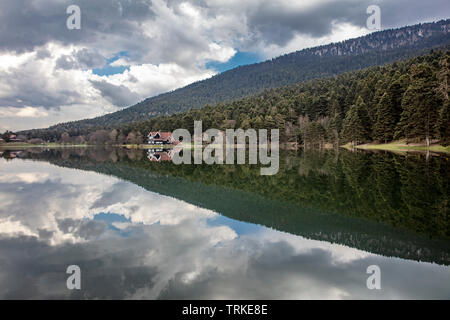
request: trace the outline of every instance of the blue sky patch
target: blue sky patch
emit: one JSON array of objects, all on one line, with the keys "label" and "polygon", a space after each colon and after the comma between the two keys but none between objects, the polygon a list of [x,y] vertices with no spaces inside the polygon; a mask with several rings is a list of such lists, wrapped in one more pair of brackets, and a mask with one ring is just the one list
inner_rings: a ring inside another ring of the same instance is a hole
[{"label": "blue sky patch", "polygon": [[219,215],[215,217],[210,219],[207,219],[207,225],[210,226],[220,226],[224,225],[228,226],[235,231],[238,236],[240,236],[248,234],[255,233],[261,230],[262,226],[256,224],[238,221],[221,215]]},{"label": "blue sky patch", "polygon": [[231,59],[224,63],[217,62],[215,61],[206,63],[206,68],[212,68],[216,70],[221,73],[228,70],[235,68],[239,66],[257,63],[262,61],[262,58],[258,54],[250,52],[244,52],[238,51]]},{"label": "blue sky patch", "polygon": [[122,57],[126,57],[128,56],[128,52],[124,51],[120,52],[113,57],[114,58],[108,59],[106,61],[106,65],[102,68],[93,69],[92,72],[97,75],[102,76],[108,76],[110,75],[123,73],[125,70],[129,70],[129,66],[111,66],[110,64]]},{"label": "blue sky patch", "polygon": [[106,213],[102,212],[93,216],[93,220],[96,221],[103,221],[107,223],[109,229],[116,232],[121,235],[121,236],[126,237],[130,236],[131,232],[129,231],[125,231],[118,228],[113,225],[114,222],[131,222],[131,219],[127,218],[123,215],[122,214],[110,213]]}]

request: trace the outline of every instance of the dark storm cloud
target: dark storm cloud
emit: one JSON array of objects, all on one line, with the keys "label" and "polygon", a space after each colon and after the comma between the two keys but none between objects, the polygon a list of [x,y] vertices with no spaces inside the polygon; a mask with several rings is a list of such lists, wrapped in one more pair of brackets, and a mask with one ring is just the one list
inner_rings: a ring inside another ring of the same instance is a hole
[{"label": "dark storm cloud", "polygon": [[[0,50],[21,52],[33,50],[37,46],[41,46],[51,41],[58,41],[64,44],[92,44],[105,37],[120,38],[136,49],[145,50],[145,45],[135,40],[152,41],[142,34],[142,22],[152,21],[155,15],[150,0],[95,0],[80,0],[75,3],[80,6],[82,14],[82,30],[68,30],[65,24],[68,16],[65,10],[73,1],[58,2],[47,0],[36,1],[30,0],[13,0],[0,3],[0,20],[2,24],[0,31]],[[330,34],[332,30],[332,21],[347,22],[361,27],[365,26],[367,17],[366,10],[369,5],[375,4],[381,6],[383,27],[387,28],[442,18],[450,13],[450,3],[446,0],[419,1],[403,0],[392,1],[356,0],[322,1],[305,8],[300,8],[275,1],[265,0],[251,3],[243,2],[235,8],[236,14],[245,12],[249,30],[258,33],[253,40],[282,45],[288,42],[296,33],[319,37]],[[204,1],[190,1],[194,5],[205,8],[208,16],[215,16],[223,9],[219,6],[213,8]],[[181,29],[179,33],[174,32],[175,40],[190,43],[194,41],[195,36],[184,34]],[[177,13],[177,6],[181,1],[171,1],[166,2]],[[223,8],[227,6],[224,1]]]},{"label": "dark storm cloud", "polygon": [[105,65],[105,61],[103,56],[97,53],[84,48],[83,48],[74,54],[77,60],[80,64],[82,67],[90,69],[97,68],[101,68]]},{"label": "dark storm cloud", "polygon": [[122,85],[118,86],[104,81],[89,80],[94,87],[101,92],[102,96],[113,104],[117,106],[127,106],[132,104],[138,102],[140,96],[126,87]]},{"label": "dark storm cloud", "polygon": [[345,0],[320,2],[308,8],[293,9],[281,5],[275,1],[260,1],[257,6],[250,8],[247,15],[249,28],[260,35],[263,41],[280,45],[284,45],[292,39],[296,33],[308,35],[317,38],[331,34],[333,27],[333,22],[340,23],[349,23],[356,26],[365,27],[368,16],[366,10],[371,5],[379,5],[381,10],[382,29],[413,24],[422,21],[432,21],[450,15],[450,2],[446,0],[417,1],[405,0],[390,1],[358,0]]},{"label": "dark storm cloud", "polygon": [[126,38],[140,33],[139,23],[152,18],[153,14],[150,7],[152,2],[143,0],[80,0],[75,2],[81,9],[82,21],[81,30],[70,30],[66,28],[66,21],[69,15],[65,13],[67,8],[74,1],[65,1],[57,2],[49,0],[36,1],[32,0],[16,0],[12,1],[2,1],[0,5],[0,20],[2,24],[0,31],[0,50],[21,52],[31,51],[37,46],[41,46],[51,41],[56,41],[66,44],[90,44],[103,35],[112,35]]},{"label": "dark storm cloud", "polygon": [[268,43],[274,43],[280,45],[284,45],[293,38],[296,33],[306,34],[316,38],[330,34],[332,31],[332,21],[345,22],[349,22],[363,27],[366,17],[365,13],[367,8],[366,1],[359,1],[357,2],[348,0],[333,4],[327,3],[322,3],[312,6],[311,8],[294,10],[288,7],[283,7],[272,1],[264,1],[260,3],[258,7],[251,9],[248,15],[248,22],[250,29],[255,31],[262,35],[264,41]]},{"label": "dark storm cloud", "polygon": [[[444,0],[432,0],[426,1],[412,0],[404,0],[390,1],[387,0],[383,1],[379,1],[382,15],[382,28],[384,29],[395,28],[407,25],[411,25],[423,22],[430,22],[450,18],[450,1]],[[375,0],[373,4],[378,4]]]},{"label": "dark storm cloud", "polygon": [[36,57],[38,60],[43,59],[45,59],[51,57],[51,52],[45,48],[42,48],[36,51]]},{"label": "dark storm cloud", "polygon": [[74,52],[70,55],[63,55],[59,57],[56,61],[56,68],[67,70],[74,69],[89,69],[100,68],[104,67],[105,63],[105,58],[101,55],[95,52],[89,50],[85,48]]},{"label": "dark storm cloud", "polygon": [[56,68],[58,69],[69,70],[74,69],[78,67],[78,63],[69,55],[61,55],[56,61]]}]

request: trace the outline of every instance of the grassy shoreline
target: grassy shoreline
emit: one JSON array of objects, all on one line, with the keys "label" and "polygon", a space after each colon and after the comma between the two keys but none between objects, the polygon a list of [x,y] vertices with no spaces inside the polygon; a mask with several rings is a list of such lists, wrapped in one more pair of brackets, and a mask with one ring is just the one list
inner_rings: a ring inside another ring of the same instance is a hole
[{"label": "grassy shoreline", "polygon": [[403,140],[399,141],[396,141],[384,144],[371,143],[367,144],[358,145],[353,147],[349,143],[340,147],[348,149],[357,148],[355,149],[370,150],[377,150],[397,152],[406,152],[411,151],[424,152],[429,151],[433,152],[450,154],[450,146],[445,147],[440,145],[435,144],[428,147],[424,144],[408,144]]}]

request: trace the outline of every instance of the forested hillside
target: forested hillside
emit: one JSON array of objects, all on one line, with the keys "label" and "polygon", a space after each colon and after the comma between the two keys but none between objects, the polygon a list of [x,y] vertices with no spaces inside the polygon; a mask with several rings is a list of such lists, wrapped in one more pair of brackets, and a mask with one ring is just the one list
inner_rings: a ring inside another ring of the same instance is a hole
[{"label": "forested hillside", "polygon": [[[29,136],[40,137],[46,140],[54,140],[55,135],[59,135],[66,131],[71,135],[84,135],[98,129],[110,129],[120,124],[147,119],[161,115],[167,115],[188,110],[192,108],[200,108],[207,104],[212,104],[230,102],[251,95],[260,93],[266,89],[275,88],[312,79],[334,76],[346,72],[389,63],[423,54],[431,49],[448,45],[450,41],[449,33],[450,27],[450,19],[436,23],[420,24],[399,29],[376,32],[366,36],[341,42],[299,51],[257,64],[240,67],[223,73],[206,80],[198,82],[177,90],[144,100],[136,105],[114,113],[92,119],[70,122],[56,125],[47,129],[23,131]],[[314,118],[315,111],[309,116]],[[312,104],[309,108],[316,109]]]},{"label": "forested hillside", "polygon": [[406,138],[410,141],[440,139],[442,144],[446,145],[450,143],[449,76],[450,51],[435,51],[427,55],[381,67],[374,67],[361,71],[348,73],[332,78],[315,80],[281,88],[268,90],[259,95],[229,103],[219,104],[169,116],[160,117],[124,126],[119,130],[125,135],[133,131],[145,134],[152,130],[173,130],[177,128],[185,128],[193,130],[193,120],[203,120],[203,129],[212,128],[226,129],[231,128],[279,128],[282,142],[299,142],[305,145],[319,146],[327,142],[338,144],[349,142],[356,144],[371,141],[387,142],[395,139]]}]

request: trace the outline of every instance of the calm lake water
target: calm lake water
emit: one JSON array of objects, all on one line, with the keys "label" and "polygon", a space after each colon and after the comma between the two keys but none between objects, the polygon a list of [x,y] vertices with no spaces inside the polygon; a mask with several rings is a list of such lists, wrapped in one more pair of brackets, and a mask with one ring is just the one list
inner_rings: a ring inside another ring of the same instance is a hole
[{"label": "calm lake water", "polygon": [[[445,156],[426,158],[422,155],[338,151],[287,153],[281,156],[279,173],[274,176],[260,176],[259,167],[254,165],[215,166],[201,165],[174,165],[162,154],[149,156],[146,150],[69,148],[48,150],[0,151],[0,298],[79,299],[379,299],[450,298],[450,161]],[[68,290],[66,269],[71,264],[81,268],[81,290]],[[375,264],[381,269],[381,290],[368,290],[367,285],[367,267]]]}]

